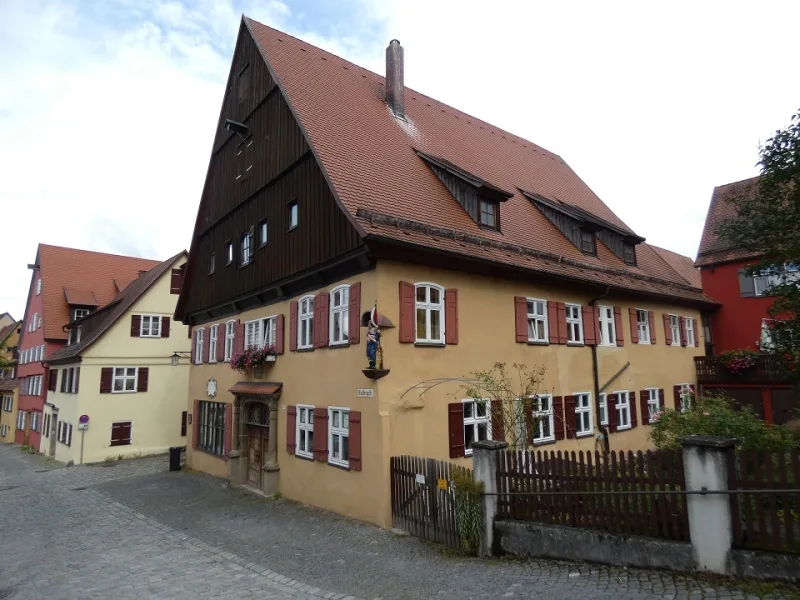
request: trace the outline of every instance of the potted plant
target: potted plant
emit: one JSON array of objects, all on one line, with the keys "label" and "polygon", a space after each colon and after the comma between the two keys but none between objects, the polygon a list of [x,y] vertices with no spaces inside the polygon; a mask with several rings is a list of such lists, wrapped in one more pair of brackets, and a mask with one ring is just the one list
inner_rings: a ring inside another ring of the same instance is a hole
[{"label": "potted plant", "polygon": [[245,350],[241,353],[233,355],[230,361],[230,367],[242,373],[247,373],[251,368],[255,378],[260,378],[263,374],[263,367],[265,363],[271,363],[276,361],[276,353],[273,346],[267,346],[262,348],[250,348]]},{"label": "potted plant", "polygon": [[719,360],[731,374],[741,374],[756,365],[760,353],[747,349],[742,349],[725,352],[719,355]]}]

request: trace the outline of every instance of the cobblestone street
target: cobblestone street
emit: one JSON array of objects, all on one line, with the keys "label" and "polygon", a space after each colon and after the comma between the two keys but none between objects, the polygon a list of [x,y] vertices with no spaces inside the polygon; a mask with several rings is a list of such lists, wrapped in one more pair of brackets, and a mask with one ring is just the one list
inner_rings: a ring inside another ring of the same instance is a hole
[{"label": "cobblestone street", "polygon": [[29,456],[13,445],[0,447],[0,533],[4,550],[0,556],[0,598],[33,599],[141,598],[176,599],[233,598],[362,599],[447,598],[653,598],[748,597],[746,593],[667,573],[545,561],[496,560],[484,561],[449,556],[413,538],[405,537],[283,500],[266,499],[243,490],[226,488],[221,481],[194,473],[166,473],[167,458],[133,460],[94,466],[64,468],[37,456]]}]

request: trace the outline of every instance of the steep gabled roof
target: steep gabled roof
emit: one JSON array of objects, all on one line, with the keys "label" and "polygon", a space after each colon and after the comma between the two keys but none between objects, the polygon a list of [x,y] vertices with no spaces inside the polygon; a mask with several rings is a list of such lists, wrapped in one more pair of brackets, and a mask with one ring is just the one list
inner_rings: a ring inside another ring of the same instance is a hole
[{"label": "steep gabled roof", "polygon": [[149,289],[182,257],[188,256],[184,250],[154,267],[135,280],[122,292],[108,304],[77,321],[73,325],[86,323],[91,325],[87,334],[82,336],[79,343],[67,346],[57,351],[48,359],[48,363],[62,363],[80,356],[82,352],[101,337],[118,319],[125,315],[129,308]]},{"label": "steep gabled roof", "polygon": [[702,288],[702,284],[700,272],[691,258],[657,246],[650,246],[666,263],[691,285],[698,288]]},{"label": "steep gabled roof", "polygon": [[707,215],[695,264],[699,267],[752,258],[758,256],[758,254],[735,247],[729,242],[720,238],[716,232],[718,227],[722,222],[736,217],[736,208],[729,200],[742,195],[753,193],[760,177],[755,177],[716,187],[713,192]]},{"label": "steep gabled roof", "polygon": [[114,283],[114,279],[132,281],[138,277],[140,271],[148,271],[158,265],[158,261],[48,245],[39,243],[37,259],[42,279],[43,313],[44,338],[67,340],[67,335],[62,329],[69,321],[68,289],[71,299],[86,300],[93,297],[99,306],[107,304],[117,296],[118,290]]}]

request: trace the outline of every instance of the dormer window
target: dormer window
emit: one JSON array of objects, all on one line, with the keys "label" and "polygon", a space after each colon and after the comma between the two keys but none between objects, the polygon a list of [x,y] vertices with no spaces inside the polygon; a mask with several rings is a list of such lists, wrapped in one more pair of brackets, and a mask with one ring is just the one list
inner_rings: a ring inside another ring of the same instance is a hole
[{"label": "dormer window", "polygon": [[631,265],[636,265],[634,245],[627,243],[623,243],[623,259],[626,264]]},{"label": "dormer window", "polygon": [[581,251],[585,254],[593,256],[596,256],[596,249],[595,236],[594,232],[585,229],[581,229],[580,233]]},{"label": "dormer window", "polygon": [[480,225],[494,229],[498,229],[497,224],[498,223],[497,214],[498,205],[496,203],[488,202],[484,200],[480,200]]}]

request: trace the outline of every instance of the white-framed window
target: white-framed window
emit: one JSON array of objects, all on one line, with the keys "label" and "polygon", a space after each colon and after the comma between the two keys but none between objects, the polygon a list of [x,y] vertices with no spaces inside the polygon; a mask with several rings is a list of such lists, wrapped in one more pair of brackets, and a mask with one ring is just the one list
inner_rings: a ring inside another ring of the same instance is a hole
[{"label": "white-framed window", "polygon": [[659,388],[647,388],[646,393],[648,394],[647,399],[647,404],[649,416],[649,421],[651,421],[656,413],[661,409],[659,397]]},{"label": "white-framed window", "polygon": [[607,393],[604,392],[599,394],[599,415],[600,425],[604,426],[608,426],[608,412]]},{"label": "white-framed window", "polygon": [[261,248],[266,245],[268,241],[268,224],[266,219],[259,224],[259,231],[260,237],[259,244]]},{"label": "white-framed window", "polygon": [[245,322],[245,328],[244,349],[254,349],[262,346],[261,319]]},{"label": "white-framed window", "polygon": [[74,309],[73,318],[73,320],[77,320],[86,316],[90,313],[89,309],[85,309],[77,308],[78,309]]},{"label": "white-framed window", "polygon": [[13,396],[7,395],[3,397],[3,410],[7,412],[11,412],[13,407]]},{"label": "white-framed window", "polygon": [[300,299],[298,303],[298,349],[304,349],[313,348],[314,308],[314,296],[307,296]]},{"label": "white-framed window", "polygon": [[432,283],[416,283],[415,287],[416,301],[416,343],[445,344],[444,328],[444,288]]},{"label": "white-framed window", "polygon": [[581,306],[573,304],[566,304],[566,316],[568,339],[568,344],[583,344],[584,340],[583,336],[582,317]]},{"label": "white-framed window", "polygon": [[650,344],[651,340],[649,321],[649,315],[648,310],[638,309],[636,310],[637,320],[637,325],[639,344]]},{"label": "white-framed window", "polygon": [[535,421],[533,436],[533,444],[555,441],[555,419],[553,407],[553,399],[552,395],[546,394],[541,394],[533,397],[533,417]]},{"label": "white-framed window", "polygon": [[616,405],[617,430],[623,430],[631,428],[630,395],[628,391],[619,391],[615,392],[617,400]]},{"label": "white-framed window", "polygon": [[203,360],[204,331],[204,328],[198,328],[195,332],[195,364],[202,364]]},{"label": "white-framed window", "polygon": [[140,333],[140,337],[161,337],[161,317],[157,315],[142,315],[141,318]]},{"label": "white-framed window", "polygon": [[137,373],[138,369],[135,367],[113,367],[112,393],[126,393],[135,392],[137,388]]},{"label": "white-framed window", "polygon": [[41,413],[37,412],[31,412],[30,427],[31,431],[39,432],[41,429]]},{"label": "white-framed window", "polygon": [[528,342],[548,342],[548,325],[547,318],[546,301],[539,299],[527,298],[527,305]]},{"label": "white-framed window", "polygon": [[681,383],[680,386],[679,397],[680,401],[680,405],[679,409],[681,413],[684,413],[691,409],[694,393],[692,388],[689,383]]},{"label": "white-framed window", "polygon": [[591,399],[592,395],[588,391],[574,394],[575,401],[576,429],[575,429],[577,437],[592,435],[593,431],[593,424]]},{"label": "white-framed window", "polygon": [[314,406],[310,405],[297,405],[296,408],[297,413],[296,418],[296,444],[295,455],[308,458],[313,458],[313,439],[314,417]]},{"label": "white-framed window", "polygon": [[600,345],[608,346],[612,346],[616,345],[616,335],[614,313],[613,307],[607,306],[598,306],[599,313],[600,335]]},{"label": "white-framed window", "polygon": [[225,351],[224,358],[226,362],[231,360],[233,355],[235,339],[235,326],[236,324],[234,320],[228,320],[225,325]]},{"label": "white-framed window", "polygon": [[672,346],[680,346],[681,343],[679,316],[670,314],[669,317],[672,341]]},{"label": "white-framed window", "polygon": [[685,317],[684,319],[686,338],[686,342],[687,346],[695,346],[695,339],[694,322],[693,318],[689,317]]},{"label": "white-framed window", "polygon": [[331,346],[338,345],[347,344],[349,339],[348,335],[349,315],[349,285],[342,285],[333,289],[330,294],[330,328],[329,337]]},{"label": "white-framed window", "polygon": [[9,426],[7,425],[0,425],[0,437],[6,437],[7,434],[9,430]]},{"label": "white-framed window", "polygon": [[252,258],[252,246],[253,236],[249,233],[242,234],[241,243],[240,264],[243,266],[249,264]]},{"label": "white-framed window", "polygon": [[209,363],[217,363],[218,334],[219,324],[215,324],[210,327],[209,348]]},{"label": "white-framed window", "polygon": [[329,418],[329,433],[328,446],[329,450],[328,461],[333,464],[346,467],[349,467],[349,408],[330,407],[328,410]]},{"label": "white-framed window", "polygon": [[39,318],[39,314],[38,313],[34,313],[29,327],[29,331],[34,331],[38,329],[40,325],[41,322]]},{"label": "white-framed window", "polygon": [[35,379],[36,379],[36,390],[35,395],[39,396],[42,392],[43,377],[42,375],[38,375]]},{"label": "white-framed window", "polygon": [[38,278],[36,284],[36,295],[40,295],[41,293],[42,286],[42,282],[41,278]]},{"label": "white-framed window", "polygon": [[24,431],[26,422],[27,415],[27,411],[20,410],[18,413],[17,422],[16,426],[17,430]]},{"label": "white-framed window", "polygon": [[70,345],[79,343],[81,338],[81,325],[77,325],[72,327],[69,331],[68,337],[68,341],[67,345]]},{"label": "white-framed window", "polygon": [[226,252],[226,265],[230,265],[233,261],[234,254],[233,245],[233,241],[228,241],[225,246]]},{"label": "white-framed window", "polygon": [[475,441],[492,440],[491,429],[491,422],[490,401],[487,399],[478,400],[472,399],[462,399],[463,409],[464,435],[465,447],[465,455],[469,456],[473,454],[472,446]]}]

